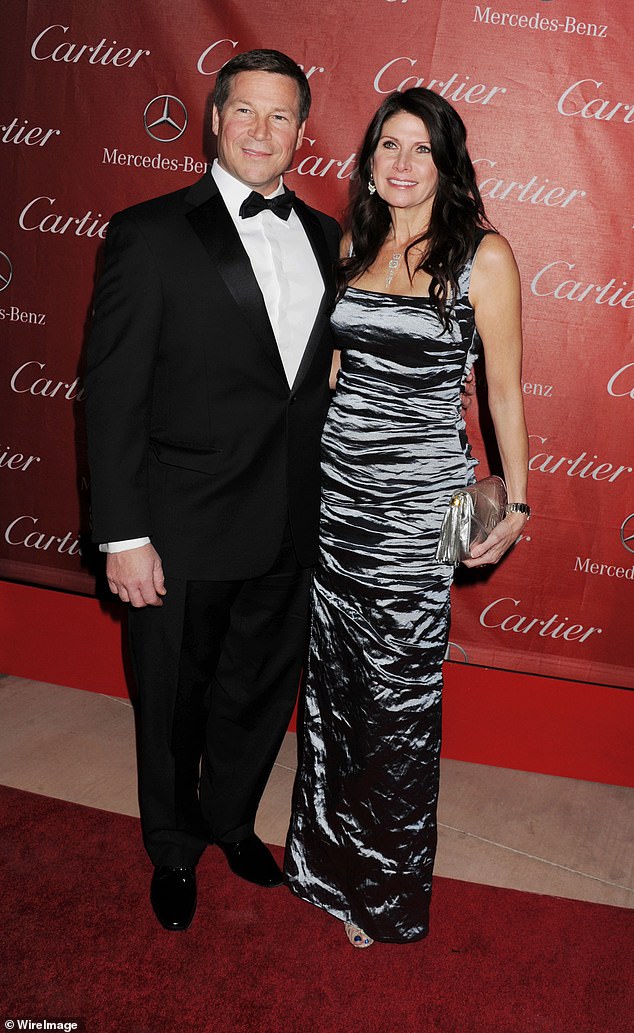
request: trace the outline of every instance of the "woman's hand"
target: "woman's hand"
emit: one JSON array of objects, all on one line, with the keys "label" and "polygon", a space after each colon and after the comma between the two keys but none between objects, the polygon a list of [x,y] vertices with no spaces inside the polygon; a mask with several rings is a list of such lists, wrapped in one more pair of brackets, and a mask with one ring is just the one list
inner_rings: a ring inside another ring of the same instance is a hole
[{"label": "woman's hand", "polygon": [[460,396],[461,407],[463,411],[468,410],[472,403],[473,397],[476,392],[476,381],[474,369],[472,368],[465,380]]},{"label": "woman's hand", "polygon": [[516,541],[528,519],[524,513],[511,512],[492,530],[485,542],[473,546],[470,558],[463,561],[465,567],[476,568],[498,563],[501,558]]}]

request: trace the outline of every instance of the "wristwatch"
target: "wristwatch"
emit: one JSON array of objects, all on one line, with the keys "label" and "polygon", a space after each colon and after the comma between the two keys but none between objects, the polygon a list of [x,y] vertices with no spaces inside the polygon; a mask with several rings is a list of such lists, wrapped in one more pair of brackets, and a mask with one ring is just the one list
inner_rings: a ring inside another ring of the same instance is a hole
[{"label": "wristwatch", "polygon": [[505,506],[505,515],[512,512],[517,512],[525,514],[528,520],[531,515],[531,508],[527,503],[517,502],[509,503]]}]

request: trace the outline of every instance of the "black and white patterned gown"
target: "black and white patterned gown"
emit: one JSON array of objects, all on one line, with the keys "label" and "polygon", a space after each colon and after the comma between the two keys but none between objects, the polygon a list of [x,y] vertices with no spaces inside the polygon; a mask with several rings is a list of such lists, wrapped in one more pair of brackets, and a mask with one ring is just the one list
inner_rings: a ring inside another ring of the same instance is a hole
[{"label": "black and white patterned gown", "polygon": [[442,518],[452,492],[475,479],[460,404],[460,389],[480,346],[468,295],[472,260],[461,273],[451,332],[445,331],[429,298],[396,296],[349,287],[332,316],[337,348],[341,348],[341,372],[322,438],[323,469],[320,560],[315,575],[302,750],[286,854],[286,879],[295,894],[360,927],[375,940],[402,942],[426,936],[435,848],[441,726],[442,664],[447,645],[452,568],[434,560]]}]

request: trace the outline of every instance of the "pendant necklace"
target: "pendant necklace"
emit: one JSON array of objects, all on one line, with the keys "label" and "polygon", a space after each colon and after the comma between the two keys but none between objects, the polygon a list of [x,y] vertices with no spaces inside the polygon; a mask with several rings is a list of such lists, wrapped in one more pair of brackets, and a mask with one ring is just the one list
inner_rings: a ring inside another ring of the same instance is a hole
[{"label": "pendant necklace", "polygon": [[385,280],[385,287],[389,289],[395,274],[399,267],[403,256],[403,252],[394,252],[388,263],[388,269]]}]

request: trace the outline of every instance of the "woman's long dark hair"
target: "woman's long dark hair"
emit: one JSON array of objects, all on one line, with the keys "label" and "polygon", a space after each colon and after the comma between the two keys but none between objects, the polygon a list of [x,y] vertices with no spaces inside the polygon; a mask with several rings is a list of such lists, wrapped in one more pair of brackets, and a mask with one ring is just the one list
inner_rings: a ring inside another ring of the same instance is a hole
[{"label": "woman's long dark hair", "polygon": [[451,326],[451,299],[458,296],[458,276],[475,249],[480,229],[491,227],[477,186],[475,172],[466,147],[466,130],[461,118],[450,104],[439,95],[425,88],[412,88],[402,92],[394,92],[387,97],[374,116],[367,130],[360,153],[358,188],[350,210],[350,228],[352,240],[352,255],[339,260],[337,271],[338,284],[341,294],[349,283],[363,274],[374,262],[391,228],[389,207],[376,193],[371,195],[368,190],[373,158],[387,119],[403,111],[423,121],[429,133],[432,157],[438,173],[438,185],[427,230],[409,244],[405,253],[406,263],[411,247],[423,245],[423,255],[411,275],[421,269],[431,276],[430,295],[445,329]]}]

